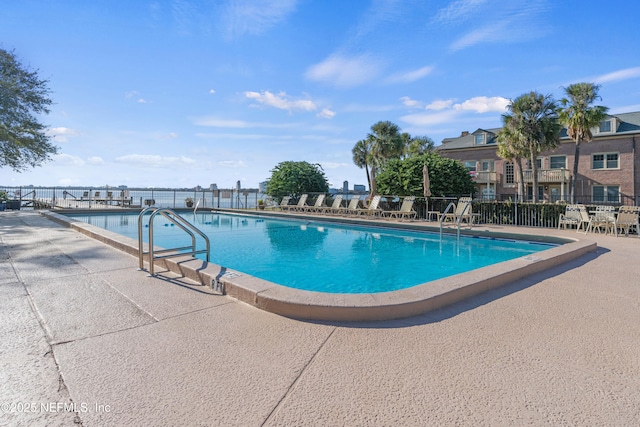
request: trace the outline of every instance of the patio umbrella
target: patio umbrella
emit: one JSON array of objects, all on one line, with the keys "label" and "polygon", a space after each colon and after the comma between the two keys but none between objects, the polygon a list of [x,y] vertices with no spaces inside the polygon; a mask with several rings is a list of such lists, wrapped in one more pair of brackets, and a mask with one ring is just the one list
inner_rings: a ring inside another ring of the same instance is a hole
[{"label": "patio umbrella", "polygon": [[425,162],[423,169],[423,186],[424,196],[426,200],[426,205],[427,215],[430,215],[428,214],[429,208],[428,203],[428,199],[431,195],[430,185],[429,172],[428,167]]},{"label": "patio umbrella", "polygon": [[425,164],[423,168],[423,181],[424,193],[424,197],[427,198],[431,196],[430,183],[428,166]]}]

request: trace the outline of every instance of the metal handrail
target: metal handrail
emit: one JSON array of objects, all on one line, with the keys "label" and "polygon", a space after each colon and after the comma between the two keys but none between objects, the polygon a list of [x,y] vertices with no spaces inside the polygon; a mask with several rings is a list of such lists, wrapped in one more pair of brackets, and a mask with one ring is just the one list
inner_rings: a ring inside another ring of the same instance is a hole
[{"label": "metal handrail", "polygon": [[[156,260],[188,255],[194,256],[198,254],[206,254],[206,261],[210,262],[210,240],[203,232],[170,209],[147,207],[140,212],[138,219],[139,266],[139,270],[144,270],[144,255],[149,254],[149,275],[154,277],[154,261]],[[191,237],[191,245],[187,246],[156,250],[154,247],[153,239],[154,235],[153,228],[154,219],[157,214],[162,216],[185,232]],[[142,235],[142,223],[143,217],[148,211],[152,211],[148,224],[149,230],[149,252],[144,251]],[[198,250],[196,248],[196,234],[203,238],[207,248]]]},{"label": "metal handrail", "polygon": [[440,236],[442,239],[443,229],[443,225],[444,219],[449,210],[453,207],[455,210],[455,206],[456,206],[454,202],[450,202],[447,207],[442,214],[439,219]]},{"label": "metal handrail", "polygon": [[[442,237],[443,229],[443,225],[444,219],[446,215],[450,208],[456,208],[456,204],[454,202],[450,202],[445,210],[441,216],[439,220],[440,234],[441,239]],[[464,215],[460,214],[458,217],[456,222],[457,228],[457,238],[460,239],[460,232],[461,222]],[[464,210],[463,208],[462,211],[463,213],[466,212],[468,206],[471,205],[471,202],[465,202]],[[469,221],[473,221],[472,217]]]}]

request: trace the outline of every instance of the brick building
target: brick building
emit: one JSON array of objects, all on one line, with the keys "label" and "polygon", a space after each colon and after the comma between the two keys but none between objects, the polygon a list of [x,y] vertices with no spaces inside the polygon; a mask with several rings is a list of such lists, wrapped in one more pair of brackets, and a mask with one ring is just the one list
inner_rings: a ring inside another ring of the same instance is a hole
[{"label": "brick building", "polygon": [[[578,174],[575,178],[577,182],[576,201],[584,203],[631,204],[637,205],[640,197],[640,161],[636,149],[636,142],[640,143],[640,112],[609,115],[598,128],[592,129],[593,141],[581,143]],[[473,132],[462,132],[460,136],[453,138],[445,138],[437,149],[442,156],[459,160],[468,168],[478,186],[478,196],[487,199],[504,199],[516,197],[517,191],[518,173],[513,163],[502,159],[498,156],[496,136],[500,128],[478,129]],[[552,202],[560,200],[570,200],[570,193],[575,151],[575,142],[568,137],[565,128],[561,135],[561,143],[557,148],[551,151],[542,152],[537,159],[538,173],[538,200]],[[530,160],[523,161],[526,198],[531,199],[533,190],[533,177]]]}]

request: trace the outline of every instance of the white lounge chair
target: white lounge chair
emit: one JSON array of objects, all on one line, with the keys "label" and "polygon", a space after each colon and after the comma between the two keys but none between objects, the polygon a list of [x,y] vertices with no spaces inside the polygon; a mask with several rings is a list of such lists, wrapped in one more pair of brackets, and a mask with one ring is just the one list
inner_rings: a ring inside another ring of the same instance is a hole
[{"label": "white lounge chair", "polygon": [[472,209],[472,201],[471,197],[460,197],[456,206],[455,212],[445,214],[443,222],[447,222],[460,223],[466,222],[468,226],[473,226],[475,214],[473,214]]},{"label": "white lounge chair", "polygon": [[356,209],[353,213],[357,215],[376,216],[380,214],[383,210],[378,207],[382,196],[375,195],[371,200],[368,207],[359,209]]},{"label": "white lounge chair", "polygon": [[399,210],[395,211],[382,211],[382,217],[395,218],[402,220],[404,218],[415,219],[417,216],[417,211],[413,210],[413,206],[415,201],[415,196],[408,196],[403,199],[403,202]]},{"label": "white lounge chair", "polygon": [[360,196],[356,196],[351,199],[347,207],[339,207],[335,213],[347,215],[350,214],[357,212],[359,203],[360,201]]},{"label": "white lounge chair", "polygon": [[308,194],[302,194],[299,199],[297,204],[289,206],[289,211],[298,212],[303,210],[306,205],[306,201],[308,197]]},{"label": "white lounge chair", "polygon": [[342,206],[343,195],[342,194],[338,194],[333,200],[332,205],[330,206],[326,206],[319,208],[318,208],[316,212],[324,214],[327,214],[338,213],[340,209]]},{"label": "white lounge chair", "polygon": [[279,205],[280,209],[283,211],[288,210],[290,207],[289,203],[291,198],[290,196],[284,196]]},{"label": "white lounge chair", "polygon": [[301,210],[305,212],[316,212],[324,206],[324,203],[326,195],[324,194],[320,194],[316,199],[314,204],[311,206],[304,206]]}]

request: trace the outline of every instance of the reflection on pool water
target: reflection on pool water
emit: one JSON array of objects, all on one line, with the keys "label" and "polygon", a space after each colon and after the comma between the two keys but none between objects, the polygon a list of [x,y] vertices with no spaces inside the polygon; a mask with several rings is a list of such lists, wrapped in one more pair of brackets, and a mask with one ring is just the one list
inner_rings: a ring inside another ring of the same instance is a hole
[{"label": "reflection on pool water", "polygon": [[[331,293],[374,293],[398,290],[548,249],[556,244],[473,237],[460,237],[430,233],[379,227],[369,227],[304,220],[289,220],[216,213],[183,213],[183,217],[208,235],[211,242],[211,262],[241,272],[292,288]],[[69,217],[137,239],[137,214],[74,214]],[[190,242],[190,238],[162,217],[156,217],[154,224],[154,243],[159,246],[168,247],[182,246]],[[148,236],[145,228],[145,242]]]}]

